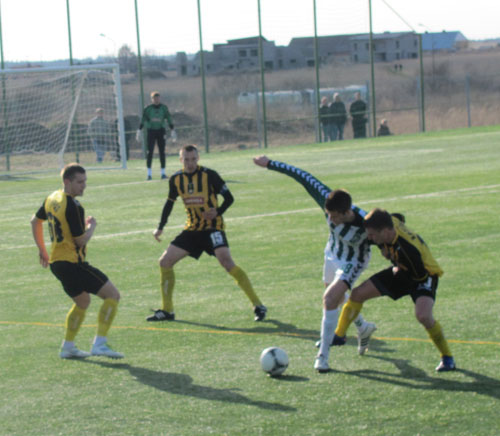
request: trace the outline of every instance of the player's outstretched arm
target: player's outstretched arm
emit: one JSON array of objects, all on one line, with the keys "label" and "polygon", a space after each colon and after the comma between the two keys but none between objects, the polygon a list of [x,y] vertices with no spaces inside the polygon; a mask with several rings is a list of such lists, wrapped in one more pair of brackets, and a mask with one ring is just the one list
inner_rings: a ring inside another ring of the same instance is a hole
[{"label": "player's outstretched arm", "polygon": [[331,191],[331,189],[309,173],[297,167],[295,167],[286,163],[269,159],[266,155],[262,155],[254,158],[254,163],[259,166],[265,167],[271,170],[279,172],[292,178],[302,185],[323,211],[325,199]]}]

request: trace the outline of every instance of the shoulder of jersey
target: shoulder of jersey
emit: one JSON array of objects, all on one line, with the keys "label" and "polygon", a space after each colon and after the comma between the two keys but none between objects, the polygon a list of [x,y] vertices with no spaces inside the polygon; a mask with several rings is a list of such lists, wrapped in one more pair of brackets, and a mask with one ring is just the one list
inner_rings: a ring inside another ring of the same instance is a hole
[{"label": "shoulder of jersey", "polygon": [[359,206],[352,205],[351,210],[352,208],[353,212],[359,215],[364,218],[367,214],[368,213],[364,210],[358,207]]}]

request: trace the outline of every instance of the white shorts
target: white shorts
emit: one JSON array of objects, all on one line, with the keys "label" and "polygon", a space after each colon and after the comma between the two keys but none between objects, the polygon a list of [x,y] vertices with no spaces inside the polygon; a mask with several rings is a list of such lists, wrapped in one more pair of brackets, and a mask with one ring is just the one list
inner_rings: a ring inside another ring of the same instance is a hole
[{"label": "white shorts", "polygon": [[355,261],[347,262],[340,261],[325,255],[324,261],[323,274],[323,282],[327,284],[340,280],[344,281],[351,290],[356,281],[367,267],[369,263],[369,257],[363,264]]}]

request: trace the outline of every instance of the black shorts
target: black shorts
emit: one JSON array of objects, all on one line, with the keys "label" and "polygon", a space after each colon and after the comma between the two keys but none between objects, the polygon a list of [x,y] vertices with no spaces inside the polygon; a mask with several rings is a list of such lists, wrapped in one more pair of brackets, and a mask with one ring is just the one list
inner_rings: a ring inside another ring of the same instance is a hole
[{"label": "black shorts", "polygon": [[99,291],[108,280],[108,277],[98,269],[85,262],[81,263],[74,263],[66,261],[57,261],[50,264],[50,268],[52,272],[61,282],[65,292],[72,298],[77,296],[84,292],[95,294]]},{"label": "black shorts", "polygon": [[171,243],[171,244],[187,251],[191,257],[198,259],[203,252],[213,256],[215,255],[214,250],[221,247],[228,247],[228,242],[224,231],[218,230],[213,230],[193,231],[183,230]]},{"label": "black shorts", "polygon": [[404,273],[393,274],[392,267],[391,267],[377,273],[369,278],[382,295],[388,296],[394,300],[396,300],[409,294],[414,302],[421,296],[426,296],[431,297],[434,301],[436,298],[436,292],[438,284],[438,276],[429,276],[428,280],[422,283],[416,282],[412,280]]}]

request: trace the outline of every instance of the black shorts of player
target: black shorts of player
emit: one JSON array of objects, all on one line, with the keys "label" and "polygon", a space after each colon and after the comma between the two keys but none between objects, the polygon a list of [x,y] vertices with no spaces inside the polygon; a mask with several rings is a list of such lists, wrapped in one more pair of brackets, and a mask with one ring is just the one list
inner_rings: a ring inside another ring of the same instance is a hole
[{"label": "black shorts of player", "polygon": [[228,242],[224,231],[218,230],[213,230],[193,231],[183,230],[171,243],[171,244],[187,251],[191,257],[198,259],[203,252],[213,256],[215,255],[214,250],[221,247],[228,247]]},{"label": "black shorts of player", "polygon": [[394,300],[396,300],[409,294],[414,302],[421,296],[427,296],[435,300],[438,283],[438,276],[431,276],[424,282],[417,282],[412,280],[403,272],[393,273],[392,266],[379,272],[371,277],[370,279],[377,289],[382,295],[388,296]]},{"label": "black shorts of player", "polygon": [[95,294],[99,291],[108,280],[108,277],[98,269],[85,262],[79,263],[74,263],[66,261],[57,261],[50,264],[50,268],[52,272],[62,284],[64,290],[72,299],[84,292]]}]

